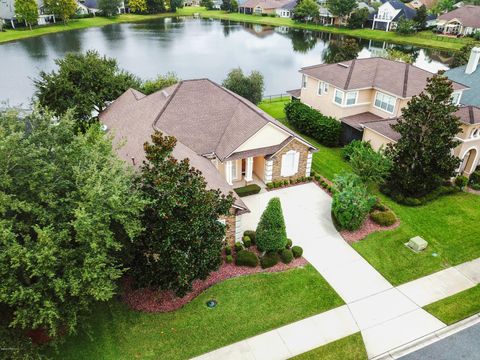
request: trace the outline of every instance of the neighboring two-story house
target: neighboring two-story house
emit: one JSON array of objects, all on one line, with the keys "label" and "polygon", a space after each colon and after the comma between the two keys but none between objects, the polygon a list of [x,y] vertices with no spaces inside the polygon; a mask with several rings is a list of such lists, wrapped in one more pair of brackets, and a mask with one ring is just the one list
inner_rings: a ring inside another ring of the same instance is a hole
[{"label": "neighboring two-story house", "polygon": [[466,65],[451,69],[446,71],[445,74],[450,80],[457,82],[469,87],[462,96],[461,103],[464,105],[471,105],[480,107],[480,47],[474,47],[471,52],[468,63]]},{"label": "neighboring two-story house", "polygon": [[[412,20],[416,15],[416,9],[408,6],[403,2],[399,0],[380,0],[383,4],[378,8],[378,12],[373,16],[372,23],[372,29],[384,30],[387,31],[394,30],[397,28],[398,22],[402,19]],[[431,25],[435,24],[435,15],[427,15],[427,25]]]},{"label": "neighboring two-story house", "polygon": [[[14,28],[17,21],[15,10],[15,0],[0,0],[0,19],[2,19],[9,22],[11,27]],[[37,21],[38,25],[44,25],[51,22],[55,22],[55,18],[52,14],[48,14],[44,7],[44,0],[37,0],[37,4],[39,13]]]},{"label": "neighboring two-story house", "polygon": [[[289,180],[310,175],[312,154],[316,149],[305,140],[245,99],[207,79],[182,81],[177,84],[147,96],[133,89],[128,90],[110,105],[100,116],[100,120],[113,135],[115,144],[123,144],[117,151],[119,157],[127,163],[138,168],[145,159],[143,144],[151,140],[151,136],[156,130],[175,137],[178,141],[172,155],[178,159],[188,158],[192,166],[201,171],[210,189],[219,189],[223,194],[233,193],[234,188],[256,183],[263,187],[267,183],[279,180]],[[230,216],[225,219],[228,229],[227,237],[230,242],[242,239],[241,215],[249,210],[238,196],[235,200]]]},{"label": "neighboring two-story house", "polygon": [[447,13],[440,15],[436,23],[438,32],[447,35],[460,35],[464,36],[473,34],[480,31],[480,6],[466,5]]}]

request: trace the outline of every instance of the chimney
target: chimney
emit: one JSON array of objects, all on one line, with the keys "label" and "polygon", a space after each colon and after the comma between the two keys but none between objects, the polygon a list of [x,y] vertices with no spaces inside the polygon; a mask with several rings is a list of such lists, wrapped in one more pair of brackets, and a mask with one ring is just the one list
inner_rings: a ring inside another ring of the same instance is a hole
[{"label": "chimney", "polygon": [[479,64],[480,58],[480,47],[474,47],[471,52],[468,63],[465,70],[465,73],[469,75],[475,72]]}]

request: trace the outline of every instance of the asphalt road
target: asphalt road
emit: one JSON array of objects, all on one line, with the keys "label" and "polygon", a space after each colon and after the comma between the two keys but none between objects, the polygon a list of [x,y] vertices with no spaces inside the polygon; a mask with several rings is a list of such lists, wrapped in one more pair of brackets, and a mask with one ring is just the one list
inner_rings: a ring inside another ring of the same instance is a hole
[{"label": "asphalt road", "polygon": [[480,324],[477,324],[468,328],[419,350],[400,358],[402,360],[480,360]]}]

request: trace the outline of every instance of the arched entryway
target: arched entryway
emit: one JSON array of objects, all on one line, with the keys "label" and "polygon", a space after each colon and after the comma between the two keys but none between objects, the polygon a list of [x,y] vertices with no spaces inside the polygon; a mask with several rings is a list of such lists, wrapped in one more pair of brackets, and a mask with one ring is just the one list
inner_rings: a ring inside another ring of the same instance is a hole
[{"label": "arched entryway", "polygon": [[471,148],[465,152],[463,157],[462,158],[462,162],[460,168],[460,174],[463,174],[467,176],[474,172],[478,162],[478,152],[476,148]]}]

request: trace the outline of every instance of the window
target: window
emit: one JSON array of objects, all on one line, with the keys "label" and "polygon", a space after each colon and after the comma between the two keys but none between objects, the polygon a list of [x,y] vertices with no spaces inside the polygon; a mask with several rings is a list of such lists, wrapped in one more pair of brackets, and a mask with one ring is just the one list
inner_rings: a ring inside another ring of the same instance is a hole
[{"label": "window", "polygon": [[452,102],[454,105],[458,105],[460,101],[461,93],[457,92],[454,92],[452,95]]},{"label": "window", "polygon": [[318,95],[320,95],[320,96],[328,93],[328,83],[322,82],[320,81],[318,85]]},{"label": "window", "polygon": [[299,153],[293,150],[290,150],[282,156],[281,171],[281,175],[282,177],[286,177],[291,176],[296,174],[298,170],[299,158]]},{"label": "window", "polygon": [[302,77],[302,88],[306,88],[307,84],[307,78],[305,74],[303,74]]},{"label": "window", "polygon": [[344,92],[337,89],[335,91],[334,102],[340,105],[343,105],[344,93]]},{"label": "window", "polygon": [[346,105],[349,106],[355,105],[357,102],[358,92],[348,92],[346,95]]},{"label": "window", "polygon": [[237,162],[238,161],[234,160],[232,162],[232,180],[236,180],[238,175],[237,170]]},{"label": "window", "polygon": [[380,92],[376,92],[375,103],[375,107],[376,107],[385,111],[389,113],[393,113],[395,108],[396,98],[385,94]]}]

